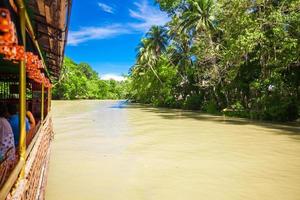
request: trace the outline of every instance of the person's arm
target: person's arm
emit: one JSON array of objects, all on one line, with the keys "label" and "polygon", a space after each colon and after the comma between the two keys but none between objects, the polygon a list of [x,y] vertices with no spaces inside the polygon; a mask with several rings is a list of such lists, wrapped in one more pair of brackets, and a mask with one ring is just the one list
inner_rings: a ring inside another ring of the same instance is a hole
[{"label": "person's arm", "polygon": [[27,111],[26,115],[29,121],[31,128],[35,127],[36,124],[35,119],[33,115],[30,111]]}]

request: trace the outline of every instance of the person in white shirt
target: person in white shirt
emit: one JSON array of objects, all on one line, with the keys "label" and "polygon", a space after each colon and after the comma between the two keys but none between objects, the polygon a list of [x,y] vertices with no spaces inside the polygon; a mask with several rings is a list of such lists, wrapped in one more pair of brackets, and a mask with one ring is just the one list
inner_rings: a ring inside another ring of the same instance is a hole
[{"label": "person in white shirt", "polygon": [[8,157],[9,160],[14,161],[15,159],[15,148],[14,137],[12,129],[10,124],[6,118],[5,117],[7,113],[7,108],[5,105],[1,103],[0,106],[0,161]]}]

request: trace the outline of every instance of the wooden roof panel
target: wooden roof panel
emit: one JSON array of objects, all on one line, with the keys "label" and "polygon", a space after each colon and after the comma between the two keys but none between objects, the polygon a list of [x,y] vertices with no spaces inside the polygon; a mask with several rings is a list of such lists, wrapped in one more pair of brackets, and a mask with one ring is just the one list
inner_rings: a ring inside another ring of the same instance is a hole
[{"label": "wooden roof panel", "polygon": [[61,68],[63,63],[64,54],[67,37],[71,7],[71,0],[29,0],[28,3],[29,9],[33,11],[32,21],[35,27],[36,35],[37,39],[42,50],[46,54],[45,59],[48,70],[52,77],[56,79],[59,77]]}]

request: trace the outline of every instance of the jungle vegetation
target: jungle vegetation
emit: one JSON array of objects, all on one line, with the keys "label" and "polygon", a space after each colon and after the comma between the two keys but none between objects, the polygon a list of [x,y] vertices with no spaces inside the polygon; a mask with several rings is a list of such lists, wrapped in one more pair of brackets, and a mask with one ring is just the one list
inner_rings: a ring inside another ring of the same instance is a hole
[{"label": "jungle vegetation", "polygon": [[156,0],[162,10],[168,13],[170,20],[165,26],[153,26],[141,41],[137,49],[137,56],[135,65],[131,68],[128,88],[129,98],[137,102],[167,107],[199,110],[211,113],[225,112],[225,114],[263,120],[290,121],[299,118],[300,101],[300,0],[294,0]]},{"label": "jungle vegetation", "polygon": [[52,93],[54,99],[64,100],[85,99],[124,99],[126,96],[126,91],[127,91],[125,82],[120,82],[113,80],[101,80],[99,74],[95,71],[92,68],[89,64],[85,63],[81,63],[77,64],[69,58],[66,57],[64,60],[64,64],[62,69],[60,78],[53,88],[53,95]]}]

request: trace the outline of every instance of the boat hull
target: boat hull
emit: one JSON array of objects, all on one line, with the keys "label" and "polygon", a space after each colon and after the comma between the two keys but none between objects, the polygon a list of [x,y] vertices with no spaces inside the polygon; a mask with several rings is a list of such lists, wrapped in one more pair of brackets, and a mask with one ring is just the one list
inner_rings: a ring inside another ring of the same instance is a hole
[{"label": "boat hull", "polygon": [[51,150],[51,142],[53,138],[53,131],[52,118],[50,112],[48,116],[41,125],[38,132],[32,142],[31,146],[28,147],[29,149],[27,153],[27,156],[25,168],[25,179],[17,181],[12,189],[6,199],[9,200],[15,200],[19,199],[24,200],[34,200],[38,199],[40,200],[45,199],[45,190],[47,182],[48,170],[49,163]]}]

